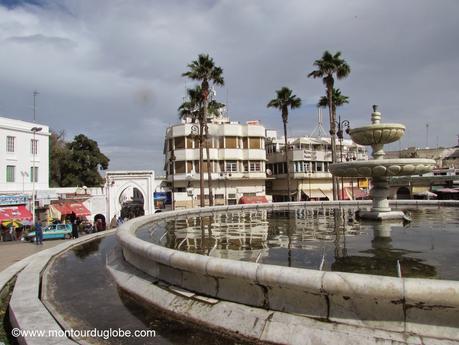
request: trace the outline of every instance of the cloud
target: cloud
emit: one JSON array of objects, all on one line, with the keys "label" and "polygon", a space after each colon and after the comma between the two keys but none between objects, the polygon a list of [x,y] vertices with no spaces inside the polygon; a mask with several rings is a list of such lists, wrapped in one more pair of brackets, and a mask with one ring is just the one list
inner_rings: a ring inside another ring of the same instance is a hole
[{"label": "cloud", "polygon": [[[182,102],[186,87],[191,87],[193,83],[181,77],[187,66],[200,52],[209,53],[224,71],[225,87],[217,89],[217,97],[228,104],[230,119],[244,122],[251,119],[260,119],[267,128],[281,129],[281,116],[275,109],[267,109],[266,105],[280,87],[289,86],[303,101],[303,107],[289,115],[289,130],[294,135],[309,134],[317,123],[316,102],[324,92],[322,81],[307,78],[315,60],[321,57],[324,50],[340,51],[353,69],[348,79],[336,82],[342,93],[350,97],[350,104],[339,109],[339,113],[355,126],[369,123],[372,104],[379,104],[385,121],[404,123],[408,129],[402,146],[422,146],[426,144],[425,124],[429,123],[430,146],[436,141],[445,146],[456,144],[458,104],[456,100],[459,48],[454,42],[459,42],[458,1],[450,0],[435,3],[427,0],[379,1],[354,0],[343,3],[337,0],[315,2],[262,0],[256,1],[231,0],[211,1],[99,1],[37,1],[38,6],[18,2],[13,6],[0,6],[0,40],[2,44],[0,59],[0,114],[26,120],[31,120],[32,90],[39,89],[37,119],[55,129],[65,129],[69,138],[81,132],[96,140],[111,159],[110,168],[117,169],[141,168],[163,170],[162,148],[166,127],[177,122],[177,108]],[[328,128],[327,111],[324,111],[324,128]]]}]

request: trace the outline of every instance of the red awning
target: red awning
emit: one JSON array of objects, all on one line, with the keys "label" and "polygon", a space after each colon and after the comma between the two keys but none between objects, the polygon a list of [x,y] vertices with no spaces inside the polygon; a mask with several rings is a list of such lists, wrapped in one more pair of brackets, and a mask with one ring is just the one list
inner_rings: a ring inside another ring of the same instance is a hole
[{"label": "red awning", "polygon": [[20,220],[32,221],[32,213],[28,210],[27,210],[25,206],[21,205],[17,205],[19,206],[6,206],[0,207],[0,221],[7,220],[11,220],[15,219]]},{"label": "red awning", "polygon": [[63,202],[59,203],[55,203],[50,206],[54,208],[62,215],[68,215],[74,212],[77,217],[88,216],[92,213],[81,203],[79,202]]},{"label": "red awning", "polygon": [[339,199],[340,200],[352,200],[352,196],[354,200],[361,199],[365,199],[368,197],[368,193],[357,187],[352,188],[348,187],[344,187],[344,199],[342,197],[342,192],[340,188],[338,195]]},{"label": "red awning", "polygon": [[240,198],[239,203],[240,204],[257,204],[268,203],[268,201],[265,196],[244,196]]}]

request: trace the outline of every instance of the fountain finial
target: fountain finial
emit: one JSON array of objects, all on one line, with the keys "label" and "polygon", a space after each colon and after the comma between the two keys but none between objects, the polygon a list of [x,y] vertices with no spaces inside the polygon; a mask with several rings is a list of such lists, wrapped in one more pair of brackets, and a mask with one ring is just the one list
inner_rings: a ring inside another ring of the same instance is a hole
[{"label": "fountain finial", "polygon": [[381,117],[381,113],[377,111],[378,105],[373,105],[373,113],[371,114],[371,118],[372,124],[380,124]]}]

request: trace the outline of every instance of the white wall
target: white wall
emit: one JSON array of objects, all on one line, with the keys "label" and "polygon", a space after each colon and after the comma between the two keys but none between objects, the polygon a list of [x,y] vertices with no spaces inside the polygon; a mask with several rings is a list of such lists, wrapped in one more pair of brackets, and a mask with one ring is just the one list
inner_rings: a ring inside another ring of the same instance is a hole
[{"label": "white wall", "polygon": [[[0,117],[0,192],[19,193],[25,192],[31,194],[32,188],[32,184],[30,175],[33,164],[33,157],[31,149],[31,141],[33,137],[32,127],[42,127],[41,131],[36,133],[35,137],[38,141],[37,153],[35,156],[35,166],[38,167],[38,181],[35,185],[35,190],[44,190],[49,188],[49,127],[41,124]],[[7,165],[15,166],[15,182],[6,182],[6,169]],[[14,136],[14,152],[7,152],[7,136]],[[26,172],[29,176],[22,176],[20,172]]]}]

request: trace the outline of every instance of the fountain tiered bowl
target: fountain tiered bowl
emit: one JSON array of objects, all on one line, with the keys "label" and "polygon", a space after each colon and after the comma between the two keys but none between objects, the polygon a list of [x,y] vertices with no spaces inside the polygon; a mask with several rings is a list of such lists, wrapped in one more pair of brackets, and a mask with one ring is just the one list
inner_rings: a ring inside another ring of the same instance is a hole
[{"label": "fountain tiered bowl", "polygon": [[354,142],[361,145],[371,146],[373,149],[372,155],[373,159],[366,161],[356,161],[331,164],[330,171],[334,176],[343,177],[364,177],[371,178],[373,186],[371,193],[373,204],[371,210],[360,213],[361,218],[376,220],[395,219],[406,218],[402,211],[392,211],[388,204],[389,186],[388,181],[388,177],[393,176],[402,176],[421,175],[430,172],[435,165],[435,161],[430,159],[407,158],[401,159],[384,159],[385,154],[383,150],[384,145],[398,140],[405,134],[405,126],[401,124],[381,123],[381,113],[377,111],[377,106],[373,106],[373,112],[371,116],[372,124],[370,125],[357,128],[349,129],[349,134]]}]

